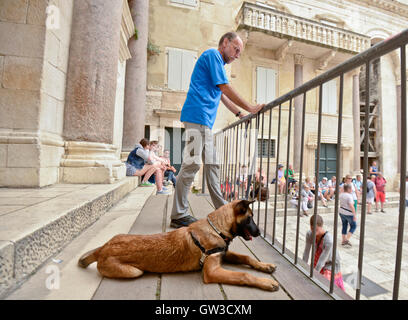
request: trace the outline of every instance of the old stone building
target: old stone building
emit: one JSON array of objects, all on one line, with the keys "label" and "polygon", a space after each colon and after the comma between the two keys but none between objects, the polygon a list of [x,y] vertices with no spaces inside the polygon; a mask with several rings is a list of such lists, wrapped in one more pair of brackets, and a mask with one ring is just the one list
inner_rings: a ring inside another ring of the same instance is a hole
[{"label": "old stone building", "polygon": [[[77,183],[111,183],[125,177],[124,158],[140,138],[146,135],[172,151],[171,158],[176,165],[181,163],[181,155],[183,126],[179,119],[195,61],[206,48],[217,47],[219,38],[227,31],[238,31],[245,44],[245,49],[239,60],[226,67],[232,86],[246,99],[254,103],[267,103],[378,42],[403,30],[408,24],[408,4],[404,1],[382,0],[305,1],[143,0],[0,0],[0,186],[17,187],[40,187],[60,182]],[[364,94],[360,69],[345,75],[344,91],[343,136],[341,146],[336,145],[339,82],[337,78],[324,86],[322,141],[326,164],[324,174],[331,175],[338,160],[343,174],[360,170],[360,112]],[[376,90],[372,95],[373,131],[370,158],[379,160],[380,168],[391,182],[398,176],[398,98],[400,85],[398,53],[390,53],[374,65]],[[307,104],[304,173],[309,176],[314,174],[317,127],[318,90],[313,90],[308,96]],[[300,136],[299,128],[301,100],[296,99],[293,104],[294,116],[291,162],[298,168]],[[232,113],[220,105],[214,131],[237,120]],[[276,150],[277,126],[272,126],[272,160]],[[283,125],[281,147],[285,148],[287,131]],[[287,121],[288,105],[283,105],[283,122]],[[341,147],[341,159],[331,157]],[[273,123],[277,121],[277,112],[272,111]]]},{"label": "old stone building", "polygon": [[[217,47],[220,36],[230,30],[238,31],[245,44],[245,49],[239,60],[226,67],[232,86],[248,100],[254,103],[267,103],[381,41],[403,30],[408,24],[408,5],[402,1],[205,1],[166,1],[150,0],[149,40],[160,50],[160,54],[152,55],[148,61],[146,123],[150,137],[157,139],[166,147],[173,146],[173,141],[182,136],[182,124],[178,121],[188,86],[188,79],[195,61],[203,51],[211,47]],[[345,75],[344,84],[343,133],[341,146],[337,146],[337,127],[339,79],[334,79],[323,86],[323,114],[321,156],[323,167],[321,175],[332,176],[336,169],[336,161],[340,161],[341,173],[357,173],[362,166],[360,149],[364,134],[360,126],[360,112],[364,111],[364,72],[359,68]],[[397,96],[400,83],[398,53],[393,52],[374,64],[375,70],[371,83],[374,90],[370,95],[374,114],[370,130],[370,163],[375,158],[391,183],[397,176],[397,115]],[[304,175],[314,176],[317,142],[318,89],[308,93],[305,135]],[[299,168],[302,97],[293,102],[294,117],[291,131],[292,141],[290,162],[294,163],[295,169]],[[289,105],[283,105],[282,113],[281,151],[279,162],[286,163],[287,122]],[[214,130],[221,129],[237,119],[226,107],[220,106]],[[276,156],[278,110],[272,112],[272,159]],[[268,118],[266,114],[263,139],[268,139]],[[336,160],[336,149],[341,147],[341,158]],[[388,123],[392,130],[384,130]],[[272,160],[272,169],[277,163]],[[170,17],[167,22],[162,17]],[[262,137],[259,132],[258,143]]]}]

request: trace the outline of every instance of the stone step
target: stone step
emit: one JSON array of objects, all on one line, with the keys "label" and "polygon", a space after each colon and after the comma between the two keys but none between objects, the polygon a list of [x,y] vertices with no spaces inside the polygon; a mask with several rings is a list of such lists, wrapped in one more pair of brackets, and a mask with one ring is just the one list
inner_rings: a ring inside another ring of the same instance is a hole
[{"label": "stone step", "polygon": [[[334,213],[334,201],[329,201],[327,207],[322,206],[319,200],[318,212],[323,214],[328,213]],[[277,216],[279,217],[284,215],[285,202],[283,200],[278,202],[277,202],[276,206],[277,210]],[[291,216],[293,215],[297,215],[297,208],[293,207],[288,200],[287,209],[287,214]],[[387,202],[384,204],[384,208],[395,208],[399,206],[399,201],[393,201],[391,202]],[[274,206],[274,201],[268,203],[268,212],[273,214]],[[265,206],[266,206],[264,202],[260,202],[259,209],[262,213],[265,211]],[[255,202],[253,207],[255,212],[259,211],[258,210],[258,202]],[[359,205],[358,210],[359,212],[361,209],[361,205]],[[313,209],[309,209],[309,212],[314,212]],[[375,205],[373,205],[373,210],[375,210]]]},{"label": "stone step", "polygon": [[[84,185],[57,185],[40,189],[22,190],[30,193],[24,197],[20,189],[0,189],[0,199],[12,200],[7,195],[15,195],[21,193],[22,200],[33,199],[44,197],[42,201],[5,214],[0,215],[0,298],[16,287],[20,285],[48,259],[63,248],[81,233],[85,229],[94,223],[127,194],[136,188],[138,181],[136,177],[128,177],[114,184]],[[45,196],[53,195],[50,199]],[[13,199],[18,203],[18,198]],[[154,187],[150,187],[153,193]]]},{"label": "stone step", "polygon": [[[394,208],[399,206],[399,201],[387,201],[384,203],[384,207],[387,208]],[[285,207],[285,203],[284,200],[279,200],[281,201],[277,201],[276,206],[279,209],[281,209]],[[334,208],[335,201],[329,201],[327,204],[328,208]],[[268,203],[268,207],[274,207],[274,201],[269,201]],[[289,200],[288,201],[288,208],[291,207]],[[319,207],[323,207],[320,201],[319,202]]]},{"label": "stone step", "polygon": [[[321,214],[331,213],[334,212],[334,208],[329,208],[319,206],[318,209],[318,213]],[[297,208],[291,207],[293,206],[288,206],[286,211],[288,216],[296,216],[297,214]],[[283,208],[277,208],[276,211],[276,216],[279,217],[283,217],[284,215],[285,209]],[[268,205],[268,209],[267,210],[268,216],[273,216],[274,214],[274,210],[273,206]],[[259,205],[255,204],[253,210],[254,214],[258,214],[258,206]],[[264,214],[265,210],[265,206],[260,206],[259,210],[261,214]],[[313,207],[312,209],[309,209],[308,213],[312,215],[314,211]]]},{"label": "stone step", "polygon": [[[390,193],[392,192],[386,194],[386,203],[389,202],[399,201],[400,198],[399,193],[394,192]],[[277,201],[282,201],[286,198],[285,197],[284,195],[277,195]],[[269,199],[270,202],[274,202],[275,196],[274,194],[270,194]],[[290,199],[290,196],[288,196],[288,199]],[[334,204],[334,200],[333,198],[333,202]]]}]

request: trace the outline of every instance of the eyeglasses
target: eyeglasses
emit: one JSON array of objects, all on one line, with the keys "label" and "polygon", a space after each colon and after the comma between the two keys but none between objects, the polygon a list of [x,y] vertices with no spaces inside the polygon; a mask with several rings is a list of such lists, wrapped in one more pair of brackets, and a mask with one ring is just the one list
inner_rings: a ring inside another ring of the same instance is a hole
[{"label": "eyeglasses", "polygon": [[240,48],[235,45],[230,41],[230,43],[234,49],[236,54],[236,55],[240,55],[241,50],[240,49]]}]

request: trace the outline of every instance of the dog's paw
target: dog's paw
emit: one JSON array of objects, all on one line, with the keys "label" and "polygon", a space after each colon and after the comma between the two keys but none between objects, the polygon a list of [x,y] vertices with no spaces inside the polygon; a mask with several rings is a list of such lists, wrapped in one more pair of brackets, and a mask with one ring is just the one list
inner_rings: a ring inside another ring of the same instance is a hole
[{"label": "dog's paw", "polygon": [[260,262],[259,266],[259,270],[264,272],[267,273],[272,273],[276,270],[277,266],[273,264],[269,263],[264,263]]},{"label": "dog's paw", "polygon": [[272,279],[263,279],[263,289],[274,292],[272,291],[277,291],[279,288],[279,283],[276,281]]}]

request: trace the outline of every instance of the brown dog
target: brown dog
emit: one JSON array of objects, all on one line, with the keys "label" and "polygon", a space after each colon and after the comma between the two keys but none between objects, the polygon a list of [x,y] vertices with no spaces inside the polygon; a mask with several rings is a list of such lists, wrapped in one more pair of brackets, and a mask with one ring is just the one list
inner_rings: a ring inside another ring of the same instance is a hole
[{"label": "brown dog", "polygon": [[228,251],[229,242],[236,236],[241,236],[247,241],[259,235],[259,230],[253,220],[252,211],[249,207],[250,201],[244,200],[236,200],[219,208],[208,215],[207,219],[201,219],[185,227],[167,233],[148,235],[118,235],[114,237],[103,246],[86,253],[78,261],[79,266],[85,268],[93,262],[97,262],[97,269],[103,276],[111,278],[131,278],[140,277],[144,271],[160,273],[193,271],[203,269],[204,283],[218,283],[253,286],[266,290],[275,291],[279,289],[279,284],[271,278],[259,278],[244,272],[229,271],[221,267],[222,260],[232,263],[241,264],[246,264],[256,269],[270,274],[276,269],[276,265],[260,262],[248,256]]}]

